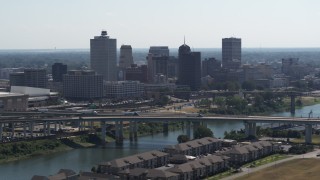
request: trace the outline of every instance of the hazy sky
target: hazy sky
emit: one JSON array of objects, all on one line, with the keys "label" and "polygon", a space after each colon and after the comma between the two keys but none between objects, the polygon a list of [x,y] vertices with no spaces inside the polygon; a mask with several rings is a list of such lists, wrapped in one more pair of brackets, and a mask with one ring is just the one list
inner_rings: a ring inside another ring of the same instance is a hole
[{"label": "hazy sky", "polygon": [[320,47],[320,0],[0,0],[0,49],[36,49],[89,48],[89,39],[99,34],[102,29],[107,30],[111,38],[116,38],[119,47],[123,44],[129,44],[136,48],[146,48],[152,45],[167,45],[171,48],[178,48],[183,42],[183,36],[185,35],[187,44],[195,48],[220,48],[222,37],[241,37],[243,47]]}]

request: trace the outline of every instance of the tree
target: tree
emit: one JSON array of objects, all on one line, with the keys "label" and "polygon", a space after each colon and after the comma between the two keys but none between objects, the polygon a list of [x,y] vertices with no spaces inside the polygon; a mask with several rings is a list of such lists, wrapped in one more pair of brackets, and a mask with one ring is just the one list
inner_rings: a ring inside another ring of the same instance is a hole
[{"label": "tree", "polygon": [[253,91],[255,88],[255,83],[251,81],[244,81],[241,86],[242,86],[242,89],[250,91]]},{"label": "tree", "polygon": [[221,97],[216,97],[214,101],[216,105],[218,105],[220,107],[224,107],[225,105],[225,98]]},{"label": "tree", "polygon": [[190,140],[188,136],[186,135],[182,135],[184,134],[180,135],[177,137],[177,139],[178,143],[182,143],[186,142]]},{"label": "tree", "polygon": [[203,126],[199,126],[194,132],[194,137],[195,139],[199,139],[205,137],[214,137],[213,132],[212,133],[211,129],[208,128]]}]

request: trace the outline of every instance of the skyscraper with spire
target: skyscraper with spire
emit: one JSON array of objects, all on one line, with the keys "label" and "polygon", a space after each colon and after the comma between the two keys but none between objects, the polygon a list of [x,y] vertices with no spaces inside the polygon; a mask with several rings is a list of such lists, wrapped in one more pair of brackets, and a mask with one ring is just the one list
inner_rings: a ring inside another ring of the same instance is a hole
[{"label": "skyscraper with spire", "polygon": [[102,31],[100,36],[95,36],[93,40],[92,38],[90,41],[90,66],[92,70],[96,71],[97,74],[103,75],[103,79],[107,81],[116,81],[117,79],[117,50],[116,39],[112,39],[107,36],[107,31]]},{"label": "skyscraper with spire", "polygon": [[179,47],[178,57],[179,71],[178,78],[178,82],[176,82],[180,85],[185,85],[189,86],[191,90],[197,90],[200,88],[201,82],[201,53],[199,52],[191,52],[191,50],[189,46],[185,44],[185,37],[184,39],[184,44]]}]

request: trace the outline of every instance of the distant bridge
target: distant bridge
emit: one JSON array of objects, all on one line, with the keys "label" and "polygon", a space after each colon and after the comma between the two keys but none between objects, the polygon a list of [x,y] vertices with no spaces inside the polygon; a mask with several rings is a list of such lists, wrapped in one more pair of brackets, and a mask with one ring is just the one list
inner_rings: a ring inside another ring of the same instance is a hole
[{"label": "distant bridge", "polygon": [[[86,122],[91,124],[91,128],[93,128],[93,122],[101,122],[102,139],[105,139],[106,133],[106,123],[115,123],[115,134],[117,143],[123,141],[123,122],[129,122],[129,130],[130,140],[137,139],[137,129],[138,131],[137,122],[163,122],[164,131],[168,131],[168,122],[185,122],[187,130],[187,135],[191,137],[191,126],[196,127],[201,124],[205,125],[209,122],[213,122],[218,120],[231,121],[240,121],[244,122],[246,135],[251,135],[256,136],[256,123],[283,123],[300,124],[305,125],[305,139],[306,143],[312,143],[312,125],[320,124],[320,118],[308,118],[286,117],[255,116],[216,116],[194,117],[190,117],[189,115],[180,113],[145,113],[138,116],[128,116],[119,114],[97,115],[86,115],[75,113],[60,113],[56,114],[48,113],[30,113],[29,111],[28,115],[18,116],[13,116],[14,113],[3,113],[0,117],[0,136],[3,130],[3,125],[11,124],[13,133],[14,131],[15,124],[22,124],[25,136],[27,128],[32,135],[35,124],[43,124],[44,135],[50,135],[50,124],[54,124],[55,130],[61,129],[61,124],[68,122],[73,122],[78,124],[79,131],[84,130],[84,125]],[[22,114],[27,112],[20,112]]]}]

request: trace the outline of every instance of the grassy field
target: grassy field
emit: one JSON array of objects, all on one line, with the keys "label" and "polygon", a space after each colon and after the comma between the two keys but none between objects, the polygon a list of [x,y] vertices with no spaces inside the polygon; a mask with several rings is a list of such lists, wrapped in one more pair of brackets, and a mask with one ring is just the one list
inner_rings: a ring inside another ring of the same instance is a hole
[{"label": "grassy field", "polygon": [[244,165],[243,167],[248,167],[252,166],[257,167],[265,164],[272,163],[272,162],[284,159],[290,157],[290,156],[282,154],[275,154],[270,156],[257,160],[252,162]]},{"label": "grassy field", "polygon": [[303,106],[308,106],[316,104],[319,104],[320,102],[320,98],[318,97],[301,97],[301,99]]},{"label": "grassy field", "polygon": [[[320,135],[312,135],[312,143],[315,144],[320,144]],[[305,142],[305,138],[303,135],[301,138],[297,139],[293,139],[292,142],[297,143],[304,143]]]},{"label": "grassy field", "polygon": [[257,180],[255,179],[264,180],[271,180],[269,179],[276,180],[290,179],[301,180],[307,179],[310,180],[316,180],[320,179],[320,159],[311,158],[309,159],[297,159],[279,164],[277,164],[274,166],[264,169],[260,171],[243,176],[239,178],[236,179],[239,180]]},{"label": "grassy field", "polygon": [[[276,161],[283,159],[290,157],[289,156],[281,154],[275,154],[270,156],[254,161],[249,163],[242,166],[243,167],[248,167],[252,166],[256,167]],[[230,176],[234,174],[234,170],[229,170],[222,173],[216,175],[209,178],[207,179],[210,180],[216,180],[224,178]]]}]

